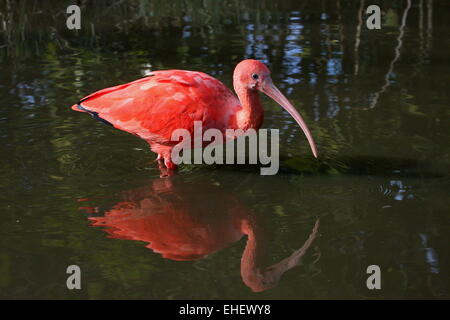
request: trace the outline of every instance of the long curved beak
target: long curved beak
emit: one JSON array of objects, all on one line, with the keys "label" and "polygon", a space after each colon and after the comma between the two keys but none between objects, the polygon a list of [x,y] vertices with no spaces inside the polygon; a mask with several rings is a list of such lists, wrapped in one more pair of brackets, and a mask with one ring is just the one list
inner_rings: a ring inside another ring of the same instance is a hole
[{"label": "long curved beak", "polygon": [[272,82],[271,78],[266,78],[262,83],[262,84],[258,89],[270,97],[285,109],[296,121],[301,128],[307,138],[313,154],[317,159],[318,155],[317,148],[313,138],[306,124],[301,116],[294,107]]}]

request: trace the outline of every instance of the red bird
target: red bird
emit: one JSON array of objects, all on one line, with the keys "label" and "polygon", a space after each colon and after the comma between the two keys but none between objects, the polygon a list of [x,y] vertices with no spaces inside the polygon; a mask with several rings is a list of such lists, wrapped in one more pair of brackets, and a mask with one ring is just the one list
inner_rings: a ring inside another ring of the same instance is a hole
[{"label": "red bird", "polygon": [[220,81],[202,72],[178,70],[154,71],[147,77],[121,85],[100,90],[80,100],[78,104],[71,106],[73,110],[89,113],[95,118],[116,128],[136,135],[148,142],[152,151],[158,154],[158,159],[163,160],[166,167],[173,170],[177,167],[171,160],[171,150],[179,142],[171,140],[172,132],[177,129],[185,129],[192,133],[194,132],[194,121],[201,121],[204,130],[211,128],[219,129],[224,135],[226,129],[257,130],[262,126],[264,111],[259,98],[258,91],[265,93],[288,111],[300,126],[308,140],[313,154],[317,158],[317,149],[311,133],[300,115],[288,100],[276,87],[272,82],[269,69],[261,62],[254,60],[244,60],[236,66],[233,76],[233,84],[237,97]]}]

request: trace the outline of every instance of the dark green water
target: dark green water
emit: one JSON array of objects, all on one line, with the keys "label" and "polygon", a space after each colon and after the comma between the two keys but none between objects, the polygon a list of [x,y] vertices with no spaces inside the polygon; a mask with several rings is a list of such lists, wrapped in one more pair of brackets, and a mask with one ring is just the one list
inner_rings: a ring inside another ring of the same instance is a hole
[{"label": "dark green water", "polygon": [[[450,153],[450,71],[449,4],[445,1],[372,1],[383,10],[382,30],[369,30],[359,21],[361,1],[139,1],[96,1],[82,7],[82,29],[77,32],[65,29],[67,1],[0,1],[0,298],[100,299],[113,298],[154,299],[235,299],[450,298],[450,181],[449,177]],[[280,128],[281,168],[277,176],[260,176],[258,166],[181,166],[178,176],[160,180],[153,154],[143,141],[72,111],[69,106],[95,90],[137,79],[150,70],[178,68],[208,72],[231,87],[231,75],[235,64],[246,57],[266,61],[272,72],[272,79],[303,115],[317,142],[321,159],[314,161],[303,134],[287,113],[265,97],[265,128]],[[261,266],[273,265],[302,247],[319,217],[320,223],[316,239],[303,257],[302,264],[286,272],[273,288],[255,294],[241,278],[241,259],[248,238],[235,230],[244,221],[250,221],[256,235]],[[93,218],[112,212],[131,216],[135,223],[110,228],[119,220],[111,219],[109,228],[92,226]],[[66,289],[66,267],[75,264],[82,269],[82,290]],[[381,268],[381,290],[366,289],[366,268],[373,263]],[[177,262],[175,253],[195,260]],[[151,239],[156,250],[148,250],[146,240]]]}]

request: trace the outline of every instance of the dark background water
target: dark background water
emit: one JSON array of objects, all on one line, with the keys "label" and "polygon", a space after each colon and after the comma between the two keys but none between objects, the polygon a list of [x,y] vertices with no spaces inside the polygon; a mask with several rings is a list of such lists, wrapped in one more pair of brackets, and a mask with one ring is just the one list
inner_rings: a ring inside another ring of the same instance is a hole
[{"label": "dark background water", "polygon": [[[82,30],[66,30],[66,9],[73,1],[0,1],[0,298],[102,299],[107,298],[169,299],[190,298],[332,299],[351,298],[450,298],[450,242],[449,195],[450,135],[449,118],[450,46],[449,29],[450,7],[448,1],[297,1],[79,1],[82,11]],[[264,128],[280,128],[281,168],[277,176],[261,177],[257,166],[182,166],[177,177],[162,180],[145,142],[72,111],[69,107],[85,95],[99,89],[137,79],[151,70],[178,68],[208,72],[230,86],[233,67],[244,58],[262,59],[271,68],[273,80],[303,115],[319,147],[320,161],[313,160],[304,136],[290,117],[266,97]],[[239,268],[248,237],[234,234],[235,226],[249,217],[257,231],[263,261],[270,266],[302,247],[318,217],[321,221],[317,237],[300,265],[286,272],[276,287],[256,294],[242,281]],[[117,208],[142,208],[136,215],[138,230],[127,229],[128,240],[111,237],[104,227],[93,227],[89,217],[100,216]],[[211,245],[197,261],[175,261],[147,248],[142,235],[159,236],[163,245],[191,251],[180,239],[185,231],[195,234],[198,247]],[[378,4],[382,10],[382,30],[367,30],[364,13],[368,4]],[[382,289],[371,291],[366,288],[366,266],[379,264],[382,274]],[[66,289],[67,265],[78,264],[82,271],[82,291]],[[167,223],[146,230],[142,221],[156,214],[171,217]]]}]

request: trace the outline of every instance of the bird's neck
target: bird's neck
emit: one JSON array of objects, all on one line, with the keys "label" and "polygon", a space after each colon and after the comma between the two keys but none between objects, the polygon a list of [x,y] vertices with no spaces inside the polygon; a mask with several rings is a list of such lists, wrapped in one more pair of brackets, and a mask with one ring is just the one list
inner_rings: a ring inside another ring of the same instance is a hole
[{"label": "bird's neck", "polygon": [[260,292],[270,288],[276,285],[283,272],[279,273],[271,271],[267,268],[264,267],[264,262],[266,254],[267,242],[262,229],[259,228],[254,221],[246,221],[244,220],[241,226],[241,232],[248,235],[247,243],[241,258],[241,275],[243,282],[255,292]]},{"label": "bird's neck", "polygon": [[259,286],[260,279],[262,276],[262,267],[265,248],[266,243],[261,230],[257,227],[255,223],[244,219],[241,223],[241,232],[249,237],[248,238],[247,243],[242,255],[241,262],[241,275],[244,281],[247,285],[251,287],[255,286]]},{"label": "bird's neck", "polygon": [[258,129],[261,127],[263,120],[263,108],[257,90],[253,90],[245,87],[234,87],[237,94],[241,104],[241,108],[237,111],[236,116],[236,125],[237,129],[241,129],[245,130],[252,129]]}]

